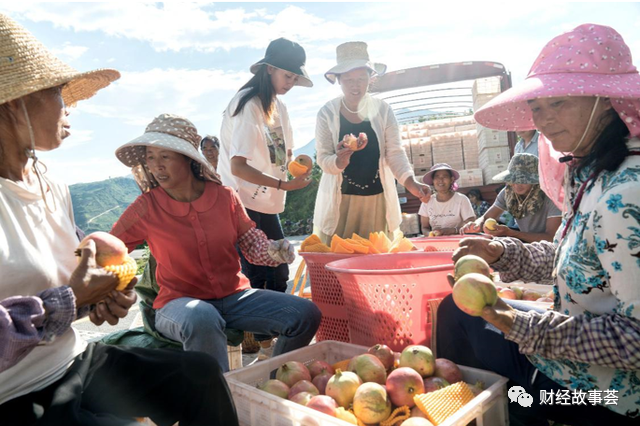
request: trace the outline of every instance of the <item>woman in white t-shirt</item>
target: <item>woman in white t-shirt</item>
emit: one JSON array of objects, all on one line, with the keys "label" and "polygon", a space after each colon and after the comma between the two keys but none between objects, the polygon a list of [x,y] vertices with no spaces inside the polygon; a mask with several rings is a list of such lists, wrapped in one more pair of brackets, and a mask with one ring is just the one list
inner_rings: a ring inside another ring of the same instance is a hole
[{"label": "woman in white t-shirt", "polygon": [[434,186],[436,197],[432,196],[427,203],[422,203],[419,212],[423,232],[425,235],[429,231],[434,236],[458,234],[461,227],[465,224],[475,219],[475,214],[470,201],[466,196],[456,192],[457,186],[455,182],[459,177],[459,173],[445,163],[440,163],[434,165],[423,178],[424,183]]},{"label": "woman in white t-shirt", "polygon": [[[223,184],[236,190],[250,217],[268,238],[278,240],[284,238],[279,218],[285,207],[285,191],[301,189],[309,185],[309,173],[287,181],[287,162],[291,161],[293,145],[292,131],[286,107],[277,95],[283,95],[296,85],[312,88],[312,83],[304,68],[306,57],[304,49],[297,43],[281,38],[270,42],[264,58],[251,66],[250,70],[254,75],[239,91],[230,102],[224,113],[220,137],[221,143],[218,168]],[[264,288],[282,292],[286,291],[289,272],[287,263],[275,268],[251,265],[241,256],[242,270],[254,288]]]}]

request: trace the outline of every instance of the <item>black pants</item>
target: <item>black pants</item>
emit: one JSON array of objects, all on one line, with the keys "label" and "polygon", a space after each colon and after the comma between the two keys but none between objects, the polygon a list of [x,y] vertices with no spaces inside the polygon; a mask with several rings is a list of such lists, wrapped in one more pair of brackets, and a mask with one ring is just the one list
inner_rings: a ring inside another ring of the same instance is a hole
[{"label": "black pants", "polygon": [[[289,265],[285,263],[275,267],[262,266],[250,264],[240,252],[241,260],[242,272],[249,280],[253,288],[273,290],[273,291],[286,292],[289,275]],[[256,223],[256,227],[264,232],[269,239],[274,240],[279,240],[284,238],[284,236],[278,214],[266,214],[247,209],[248,216]]]},{"label": "black pants", "polygon": [[[506,387],[521,386],[533,397],[533,406],[524,408],[516,402],[508,402],[510,422],[512,426],[548,426],[547,419],[570,425],[580,426],[627,425],[639,425],[640,420],[620,415],[603,406],[597,405],[550,405],[540,404],[540,395],[542,390],[556,392],[565,388],[539,371],[531,383],[536,369],[526,356],[521,354],[516,343],[505,339],[503,333],[481,318],[468,315],[457,308],[451,296],[447,296],[439,306],[437,328],[437,356],[448,359],[462,365],[492,371],[510,379]],[[533,310],[544,312],[519,301],[506,300],[513,308],[525,311]]]},{"label": "black pants", "polygon": [[77,357],[71,367],[61,379],[44,389],[17,398],[0,405],[0,424],[8,426],[19,425],[110,426],[139,425],[133,417],[149,417],[160,426],[169,426],[179,421],[181,425],[204,425],[237,426],[238,422],[235,408],[228,386],[216,361],[208,355],[202,353],[157,349],[127,348],[91,343],[85,352]]}]

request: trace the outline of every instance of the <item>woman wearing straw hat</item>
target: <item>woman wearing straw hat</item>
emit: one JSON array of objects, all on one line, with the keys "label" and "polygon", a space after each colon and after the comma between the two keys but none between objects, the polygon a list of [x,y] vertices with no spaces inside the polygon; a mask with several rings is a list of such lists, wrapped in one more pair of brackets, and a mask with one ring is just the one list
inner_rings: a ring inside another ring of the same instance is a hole
[{"label": "woman wearing straw hat", "polygon": [[224,371],[229,371],[225,327],[279,337],[273,352],[277,355],[308,345],[318,328],[321,314],[312,302],[292,295],[252,288],[240,269],[240,261],[236,245],[251,264],[273,266],[294,261],[294,249],[286,240],[270,241],[247,214],[235,191],[222,185],[210,164],[199,154],[197,148],[201,140],[194,125],[185,118],[163,113],[147,126],[144,134],[117,149],[116,154],[119,160],[132,168],[133,174],[144,193],[130,205],[110,231],[118,237],[132,250],[145,240],[157,262],[156,275],[159,291],[154,303],[156,329],[165,337],[182,343],[184,350],[203,352],[216,358]]},{"label": "woman wearing straw hat", "polygon": [[[525,242],[548,241],[553,241],[554,236],[561,223],[561,212],[550,198],[540,189],[538,174],[538,158],[534,155],[526,153],[514,154],[510,162],[507,170],[493,177],[494,181],[507,183],[505,187],[498,195],[493,205],[486,213],[474,221],[469,223],[462,228],[462,232],[478,232],[482,231],[493,236],[503,237],[507,236],[517,238]],[[513,229],[506,226],[496,224],[491,227],[483,226],[490,217],[496,220],[507,210],[513,217],[519,229]]]},{"label": "woman wearing straw hat", "polygon": [[238,425],[235,409],[221,371],[214,359],[204,354],[116,347],[86,342],[70,327],[74,320],[87,316],[98,326],[105,321],[112,325],[125,316],[136,299],[132,289],[135,279],[124,292],[116,292],[117,277],[96,266],[94,242],[90,241],[82,247],[79,263],[74,255],[78,242],[68,188],[53,181],[40,170],[36,150],[48,151],[58,148],[69,134],[66,106],[88,98],[121,76],[117,71],[106,69],[80,73],[55,58],[31,34],[4,15],[0,15],[0,270],[2,274],[0,289],[0,423],[6,425],[130,425],[135,423],[134,416],[151,417],[157,424]]},{"label": "woman wearing straw hat", "polygon": [[[424,202],[428,201],[429,188],[415,180],[413,170],[400,144],[399,128],[392,109],[386,102],[372,97],[368,93],[370,78],[385,73],[386,65],[370,62],[365,42],[348,42],[337,46],[337,65],[325,73],[326,79],[332,84],[339,82],[343,95],[325,104],[318,113],[316,128],[316,144],[317,162],[323,171],[316,199],[314,214],[314,230],[327,244],[334,234],[348,238],[354,233],[364,236],[380,231],[392,233],[398,230],[401,222],[401,212],[394,178]],[[349,134],[358,135],[365,132],[368,142],[360,144],[356,153],[346,142]]]},{"label": "woman wearing straw hat", "polygon": [[475,214],[469,198],[457,192],[457,185],[455,181],[460,177],[458,172],[445,163],[438,163],[431,167],[430,171],[422,177],[426,184],[434,186],[435,194],[427,203],[422,203],[418,213],[420,214],[422,230],[425,235],[430,230],[429,235],[435,236],[459,234],[461,226],[475,220]]},{"label": "woman wearing straw hat", "polygon": [[511,424],[547,425],[546,419],[577,425],[637,425],[640,409],[640,202],[640,77],[632,62],[630,50],[618,33],[610,27],[584,24],[551,40],[543,49],[523,84],[502,93],[476,112],[475,119],[483,126],[503,130],[538,129],[564,157],[557,167],[566,167],[565,192],[568,206],[562,230],[557,235],[557,244],[545,241],[527,244],[513,238],[463,239],[454,259],[467,254],[481,255],[507,282],[515,278],[531,281],[553,278],[554,309],[544,312],[520,305],[516,310],[500,299],[494,307],[485,307],[481,317],[470,317],[459,310],[450,298],[445,298],[438,311],[438,355],[463,364],[492,370],[505,376],[533,397],[531,408],[509,403],[511,413],[527,417],[525,422]]}]

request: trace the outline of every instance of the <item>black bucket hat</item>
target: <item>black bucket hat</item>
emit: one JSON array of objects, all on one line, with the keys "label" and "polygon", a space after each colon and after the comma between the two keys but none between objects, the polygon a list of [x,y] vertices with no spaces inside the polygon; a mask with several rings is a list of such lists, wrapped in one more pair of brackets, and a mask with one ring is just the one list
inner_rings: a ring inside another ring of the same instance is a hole
[{"label": "black bucket hat", "polygon": [[250,71],[254,74],[258,71],[261,65],[265,64],[291,72],[299,76],[296,86],[312,87],[313,84],[305,69],[306,55],[304,49],[297,43],[284,38],[280,38],[272,41],[267,48],[265,57],[250,67]]}]

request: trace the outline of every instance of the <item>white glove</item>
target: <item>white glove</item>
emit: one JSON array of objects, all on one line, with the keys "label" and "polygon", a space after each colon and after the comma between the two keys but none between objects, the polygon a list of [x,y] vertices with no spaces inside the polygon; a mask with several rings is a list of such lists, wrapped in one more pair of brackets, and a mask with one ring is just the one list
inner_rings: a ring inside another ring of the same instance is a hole
[{"label": "white glove", "polygon": [[291,264],[295,259],[295,250],[294,246],[290,244],[287,240],[283,239],[281,240],[271,241],[267,250],[269,256],[274,260],[280,263],[284,263]]}]

